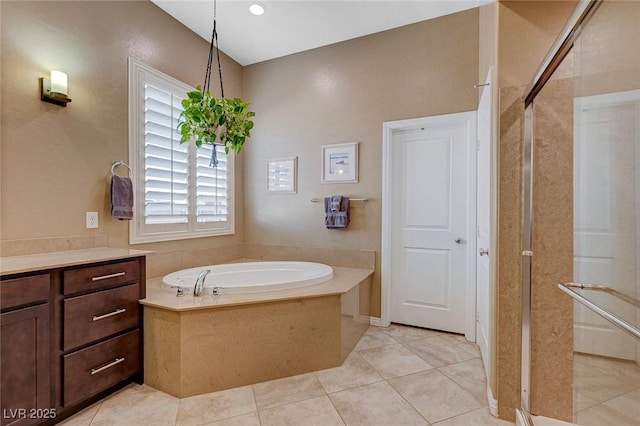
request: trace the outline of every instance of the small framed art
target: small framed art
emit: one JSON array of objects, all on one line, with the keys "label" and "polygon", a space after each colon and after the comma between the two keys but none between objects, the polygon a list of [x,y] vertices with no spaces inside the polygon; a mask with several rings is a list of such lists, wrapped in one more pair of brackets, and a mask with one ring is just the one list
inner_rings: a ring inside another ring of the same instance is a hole
[{"label": "small framed art", "polygon": [[297,193],[297,157],[289,157],[287,158],[273,159],[267,160],[267,172],[268,192],[289,193]]},{"label": "small framed art", "polygon": [[321,183],[353,183],[358,182],[358,142],[351,143],[324,145],[322,147],[322,170]]}]

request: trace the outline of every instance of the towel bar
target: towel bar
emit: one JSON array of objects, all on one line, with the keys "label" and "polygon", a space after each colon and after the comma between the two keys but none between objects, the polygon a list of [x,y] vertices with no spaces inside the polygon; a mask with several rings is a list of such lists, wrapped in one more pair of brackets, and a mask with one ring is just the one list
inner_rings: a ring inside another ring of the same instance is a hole
[{"label": "towel bar", "polygon": [[[369,198],[349,198],[350,201],[358,201],[365,202],[365,203],[369,201]],[[311,197],[310,202],[315,203],[319,202],[323,202],[323,198],[312,198]]]}]

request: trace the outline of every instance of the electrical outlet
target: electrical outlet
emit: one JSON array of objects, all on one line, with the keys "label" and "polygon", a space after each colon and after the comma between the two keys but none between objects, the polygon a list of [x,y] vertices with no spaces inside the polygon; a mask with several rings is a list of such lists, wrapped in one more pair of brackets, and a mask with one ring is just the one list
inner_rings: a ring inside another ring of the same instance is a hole
[{"label": "electrical outlet", "polygon": [[98,216],[98,212],[86,212],[86,228],[88,229],[97,228],[99,227]]}]

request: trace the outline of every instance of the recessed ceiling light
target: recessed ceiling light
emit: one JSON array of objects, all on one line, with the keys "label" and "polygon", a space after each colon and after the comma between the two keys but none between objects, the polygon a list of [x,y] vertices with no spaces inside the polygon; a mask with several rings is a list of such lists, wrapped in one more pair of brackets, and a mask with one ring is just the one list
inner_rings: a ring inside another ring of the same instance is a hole
[{"label": "recessed ceiling light", "polygon": [[264,14],[266,10],[266,6],[263,4],[259,2],[254,2],[249,6],[249,10],[251,14],[258,16],[259,16]]}]

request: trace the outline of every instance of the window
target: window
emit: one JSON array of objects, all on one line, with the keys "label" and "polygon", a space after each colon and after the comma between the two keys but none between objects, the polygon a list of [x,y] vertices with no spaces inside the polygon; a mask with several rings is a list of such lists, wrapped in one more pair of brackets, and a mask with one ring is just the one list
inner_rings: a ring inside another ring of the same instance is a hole
[{"label": "window", "polygon": [[230,234],[234,234],[233,209],[234,154],[226,155],[223,147],[215,146],[219,165],[214,168],[209,165],[213,147],[205,144],[199,150],[193,143],[181,144],[177,126],[182,107],[181,102],[191,87],[130,58],[129,63],[129,151],[134,187],[134,218],[130,224],[130,244]]}]

